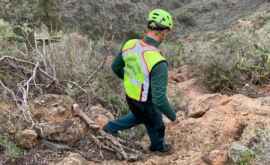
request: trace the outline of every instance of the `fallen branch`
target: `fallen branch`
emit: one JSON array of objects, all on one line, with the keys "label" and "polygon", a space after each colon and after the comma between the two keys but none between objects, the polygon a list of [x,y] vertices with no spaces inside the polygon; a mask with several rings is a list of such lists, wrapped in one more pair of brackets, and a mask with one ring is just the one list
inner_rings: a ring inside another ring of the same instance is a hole
[{"label": "fallen branch", "polygon": [[74,104],[72,109],[73,109],[74,114],[78,116],[84,121],[88,124],[89,127],[93,132],[96,136],[99,136],[99,138],[97,138],[93,135],[91,135],[92,140],[101,148],[117,154],[120,155],[119,159],[130,160],[137,160],[141,158],[142,153],[139,151],[135,149],[130,149],[132,148],[128,147],[128,142],[125,141],[119,138],[113,136],[109,134],[104,131],[92,120],[80,109],[78,104]]},{"label": "fallen branch", "polygon": [[90,128],[90,129],[97,130],[99,129],[99,126],[93,121],[80,109],[78,104],[74,104],[72,108],[72,109],[74,113],[74,114],[78,116],[86,122]]}]

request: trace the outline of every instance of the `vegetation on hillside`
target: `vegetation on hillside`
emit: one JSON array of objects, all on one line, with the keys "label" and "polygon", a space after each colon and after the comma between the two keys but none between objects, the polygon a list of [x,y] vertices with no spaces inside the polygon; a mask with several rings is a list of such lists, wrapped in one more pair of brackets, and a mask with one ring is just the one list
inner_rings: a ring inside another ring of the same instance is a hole
[{"label": "vegetation on hillside", "polygon": [[205,35],[196,34],[193,36],[189,36],[191,41],[185,42],[184,52],[185,51],[183,59],[189,64],[197,68],[196,71],[208,88],[214,92],[223,92],[232,94],[236,92],[241,92],[242,89],[264,84],[270,82],[270,59],[269,30],[270,24],[269,13],[263,12],[256,15],[246,20],[241,20],[234,25],[230,29],[220,33],[211,32]]}]

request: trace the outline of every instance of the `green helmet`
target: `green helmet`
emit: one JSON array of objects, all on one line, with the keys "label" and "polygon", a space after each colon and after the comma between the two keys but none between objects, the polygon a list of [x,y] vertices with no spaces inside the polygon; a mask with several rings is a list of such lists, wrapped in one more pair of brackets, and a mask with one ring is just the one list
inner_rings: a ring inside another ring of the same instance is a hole
[{"label": "green helmet", "polygon": [[173,25],[173,21],[172,17],[170,13],[162,9],[154,9],[149,13],[148,20],[148,26],[149,28],[157,30],[172,29]]}]

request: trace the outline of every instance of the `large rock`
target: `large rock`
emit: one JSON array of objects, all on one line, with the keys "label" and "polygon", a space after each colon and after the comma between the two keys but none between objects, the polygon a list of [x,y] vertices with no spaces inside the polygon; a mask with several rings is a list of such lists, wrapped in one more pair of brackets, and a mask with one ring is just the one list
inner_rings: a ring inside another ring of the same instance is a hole
[{"label": "large rock", "polygon": [[17,144],[21,147],[28,149],[35,147],[38,143],[38,135],[34,130],[28,129],[24,129],[26,130],[18,131],[16,134],[16,144]]},{"label": "large rock", "polygon": [[229,101],[228,97],[220,95],[221,94],[206,94],[196,98],[189,103],[188,110],[188,115],[189,117],[193,117],[195,118],[200,117],[204,114],[209,110],[219,105],[224,104]]},{"label": "large rock", "polygon": [[31,111],[34,119],[37,123],[37,129],[40,136],[49,140],[63,142],[68,144],[72,144],[76,142],[83,137],[86,133],[88,129],[85,123],[77,117],[74,116],[72,112],[72,106],[74,102],[69,96],[57,95],[47,94],[49,95],[44,95],[37,98],[31,103]]}]

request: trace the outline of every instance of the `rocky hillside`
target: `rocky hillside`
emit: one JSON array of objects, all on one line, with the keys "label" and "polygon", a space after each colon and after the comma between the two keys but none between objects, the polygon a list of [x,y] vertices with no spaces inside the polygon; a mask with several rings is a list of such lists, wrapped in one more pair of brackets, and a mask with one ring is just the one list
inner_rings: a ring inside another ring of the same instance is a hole
[{"label": "rocky hillside", "polygon": [[66,0],[62,2],[60,11],[65,23],[72,25],[79,24],[84,31],[93,34],[101,34],[104,32],[119,35],[136,31],[141,32],[145,27],[146,22],[145,20],[147,12],[151,9],[161,7],[170,11],[174,15],[176,24],[175,27],[176,28],[175,33],[177,37],[178,37],[197,31],[222,30],[228,27],[232,22],[257,10],[260,6],[264,6],[268,3],[264,0],[225,0],[227,1],[219,0],[212,0],[208,1],[202,0],[176,0],[164,1],[160,0],[146,1],[137,1],[127,0],[129,1],[120,0],[104,2],[103,0],[92,1],[78,0],[80,1]]},{"label": "rocky hillside", "polygon": [[161,8],[168,9],[174,16],[176,24],[175,27],[175,33],[177,38],[192,32],[203,31],[216,31],[225,29],[232,23],[241,17],[245,16],[254,12],[260,8],[260,7],[267,8],[268,4],[268,0],[207,0],[172,0],[168,1],[158,0],[146,1],[122,0],[108,1],[98,0],[94,1],[80,0],[42,1],[34,1],[36,0],[20,2],[5,0],[0,0],[0,18],[3,18],[8,21],[16,23],[25,21],[32,22],[30,21],[38,22],[42,21],[50,27],[54,24],[63,24],[63,26],[79,29],[84,32],[90,35],[91,38],[97,38],[103,36],[109,36],[113,35],[117,38],[129,33],[142,32],[145,27],[146,20],[145,22],[147,12],[151,9],[160,7]]}]

